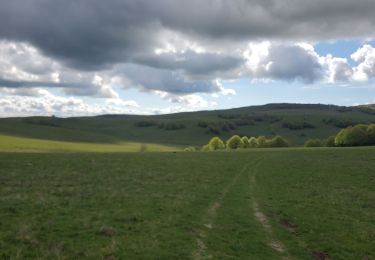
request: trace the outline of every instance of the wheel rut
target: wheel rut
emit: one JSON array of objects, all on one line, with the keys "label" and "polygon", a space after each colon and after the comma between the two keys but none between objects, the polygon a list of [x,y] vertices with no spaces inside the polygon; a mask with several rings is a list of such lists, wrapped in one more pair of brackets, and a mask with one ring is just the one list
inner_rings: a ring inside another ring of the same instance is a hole
[{"label": "wheel rut", "polygon": [[273,250],[279,254],[281,259],[292,259],[288,254],[286,247],[281,241],[277,239],[266,215],[262,211],[260,207],[255,194],[256,180],[256,175],[259,165],[262,163],[263,159],[258,159],[256,161],[246,165],[232,180],[220,193],[216,200],[208,207],[202,219],[202,225],[196,232],[196,247],[192,254],[192,259],[211,259],[214,257],[207,252],[207,246],[205,242],[208,231],[214,228],[214,223],[216,218],[217,212],[222,206],[222,202],[228,193],[243,174],[248,173],[249,181],[249,189],[250,191],[249,204],[254,215],[252,215],[261,226],[267,237],[269,249]]},{"label": "wheel rut", "polygon": [[268,246],[273,250],[280,254],[281,259],[292,259],[288,254],[285,245],[279,240],[277,238],[274,233],[272,226],[271,226],[267,217],[262,211],[259,205],[255,194],[256,180],[256,176],[259,165],[263,162],[260,159],[249,171],[249,175],[250,197],[251,202],[250,205],[254,213],[254,216],[257,221],[262,227],[265,233],[268,240]]},{"label": "wheel rut", "polygon": [[207,253],[207,247],[204,241],[207,235],[207,231],[213,228],[218,209],[220,208],[223,200],[227,194],[236,183],[241,176],[246,173],[248,169],[252,163],[250,163],[243,167],[239,173],[235,175],[231,182],[221,191],[219,196],[208,208],[205,213],[202,219],[203,224],[201,228],[197,231],[196,248],[192,254],[192,259],[209,259],[213,257]]}]

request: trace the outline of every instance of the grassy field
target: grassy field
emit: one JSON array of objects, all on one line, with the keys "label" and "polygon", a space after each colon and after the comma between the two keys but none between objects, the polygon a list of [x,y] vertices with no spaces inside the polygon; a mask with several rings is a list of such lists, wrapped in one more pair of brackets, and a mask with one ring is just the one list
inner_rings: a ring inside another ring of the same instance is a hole
[{"label": "grassy field", "polygon": [[271,105],[247,107],[226,110],[208,111],[148,116],[124,115],[112,115],[93,117],[69,118],[41,117],[0,119],[0,134],[10,136],[55,141],[86,143],[97,143],[114,144],[123,142],[163,144],[173,146],[201,146],[207,143],[212,136],[220,136],[223,140],[235,134],[250,136],[264,135],[271,137],[278,135],[284,136],[295,146],[301,146],[308,138],[325,138],[338,133],[340,129],[352,124],[363,123],[375,123],[375,110],[370,108],[328,106],[330,105],[278,104],[269,104]]},{"label": "grassy field", "polygon": [[285,257],[292,259],[374,259],[375,255],[375,148],[292,149],[288,148],[232,152],[200,153],[153,153],[77,154],[0,153],[0,259],[24,259],[37,258],[60,259],[180,259],[278,259]]},{"label": "grassy field", "polygon": [[43,140],[30,138],[26,138],[3,135],[0,134],[0,151],[17,152],[103,152],[147,152],[158,152],[177,151],[182,149],[181,147],[164,145],[145,143],[126,142],[112,143],[98,143],[90,142],[86,143],[82,142],[53,141],[49,140]]}]

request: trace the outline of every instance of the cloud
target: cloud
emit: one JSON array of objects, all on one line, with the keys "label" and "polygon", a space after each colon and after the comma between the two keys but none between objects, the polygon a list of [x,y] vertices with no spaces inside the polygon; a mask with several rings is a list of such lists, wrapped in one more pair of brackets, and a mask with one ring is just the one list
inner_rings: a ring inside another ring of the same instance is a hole
[{"label": "cloud", "polygon": [[119,95],[114,91],[110,85],[112,79],[107,77],[103,78],[98,75],[94,72],[82,72],[67,68],[52,59],[45,56],[34,47],[26,43],[19,43],[4,41],[0,41],[0,87],[7,88],[22,88],[24,94],[27,88],[45,87],[48,88],[62,88],[66,94],[71,95],[87,96],[107,98],[115,98]]},{"label": "cloud", "polygon": [[375,15],[375,2],[371,0],[318,0],[314,1],[300,0],[297,5],[294,0],[231,0],[182,1],[160,0],[156,1],[140,0],[73,0],[58,1],[48,0],[13,0],[0,2],[0,91],[5,95],[31,97],[43,97],[42,89],[58,88],[67,96],[92,97],[119,100],[118,90],[132,88],[151,93],[161,92],[166,93],[170,102],[193,107],[211,106],[198,94],[207,93],[214,95],[236,95],[235,90],[225,88],[220,84],[221,80],[233,80],[245,78],[267,80],[300,81],[304,83],[323,82],[353,82],[371,79],[375,74],[375,55],[373,46],[365,45],[350,57],[359,64],[353,67],[346,57],[320,56],[311,45],[295,42],[315,42],[323,40],[335,40],[357,37],[361,39],[375,37]]},{"label": "cloud", "polygon": [[359,64],[354,70],[354,76],[353,74],[354,79],[361,81],[365,81],[369,79],[370,78],[375,77],[375,48],[368,44],[365,44],[354,53],[350,57],[355,61],[359,63]]},{"label": "cloud", "polygon": [[168,31],[184,35],[192,41],[221,41],[225,44],[237,41],[251,41],[263,39],[286,40],[309,40],[313,41],[355,37],[373,37],[375,22],[374,12],[375,4],[374,0],[333,0],[299,1],[297,5],[291,0],[280,1],[276,0],[206,0],[177,1],[163,0],[156,1],[140,0],[100,0],[82,1],[70,0],[62,1],[40,0],[14,0],[10,1],[2,1],[0,5],[0,38],[30,43],[48,56],[55,58],[71,67],[83,70],[95,70],[108,67],[116,63],[127,62],[139,54],[150,53],[164,43],[161,35]]},{"label": "cloud", "polygon": [[285,80],[289,81],[294,80],[300,80],[309,83],[322,79],[324,75],[324,68],[322,63],[321,63],[319,55],[314,51],[312,46],[291,44],[273,44],[269,42],[263,42],[259,43],[251,43],[248,50],[244,53],[247,58],[247,67],[250,71],[250,75],[254,78]]},{"label": "cloud", "polygon": [[351,81],[353,76],[353,70],[350,66],[347,59],[345,58],[340,58],[328,56],[327,59],[328,69],[329,77],[328,75],[329,80],[328,80],[330,83]]},{"label": "cloud", "polygon": [[181,95],[176,95],[161,91],[155,91],[155,94],[161,97],[162,99],[167,100],[173,103],[177,103],[182,105],[186,105],[188,108],[192,108],[196,109],[201,108],[207,108],[217,106],[217,102],[210,102],[204,99],[200,96],[195,94]]},{"label": "cloud", "polygon": [[198,52],[191,50],[175,52],[165,52],[153,55],[148,55],[135,58],[134,61],[140,64],[160,69],[175,70],[180,70],[186,75],[192,78],[207,78],[211,79],[217,77],[222,77],[229,72],[232,72],[245,63],[243,57],[227,54],[208,52]]},{"label": "cloud", "polygon": [[66,117],[71,116],[84,116],[104,114],[120,114],[139,113],[136,109],[138,108],[138,104],[134,101],[127,101],[114,99],[114,100],[109,99],[105,104],[94,104],[86,103],[81,99],[73,97],[66,97],[56,96],[46,91],[42,91],[39,96],[20,96],[12,92],[0,97],[0,113],[1,117],[24,116],[31,116],[42,115],[49,116],[53,115]]},{"label": "cloud", "polygon": [[116,75],[120,75],[126,79],[121,82],[126,87],[137,87],[145,91],[158,90],[174,94],[204,93],[211,93],[218,92],[222,89],[217,85],[215,80],[195,80],[191,79],[183,73],[179,71],[170,70],[153,68],[151,67],[133,64],[126,64],[118,67],[116,70]]}]

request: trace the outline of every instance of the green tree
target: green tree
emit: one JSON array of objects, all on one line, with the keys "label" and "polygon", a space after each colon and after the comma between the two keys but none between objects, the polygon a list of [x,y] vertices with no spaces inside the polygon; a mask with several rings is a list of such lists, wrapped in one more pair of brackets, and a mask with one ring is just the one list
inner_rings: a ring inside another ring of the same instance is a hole
[{"label": "green tree", "polygon": [[227,149],[239,149],[244,147],[244,144],[240,136],[236,135],[233,136],[227,140],[226,147],[227,145]]},{"label": "green tree", "polygon": [[324,141],[324,145],[327,147],[334,147],[335,145],[335,136],[331,136],[329,137]]},{"label": "green tree", "polygon": [[210,151],[208,143],[207,145],[204,145],[201,149],[201,151],[207,152],[205,151]]},{"label": "green tree", "polygon": [[209,142],[208,144],[209,150],[213,151],[218,150],[224,149],[225,147],[224,142],[218,137],[213,137]]},{"label": "green tree", "polygon": [[358,146],[365,145],[369,144],[369,137],[366,130],[365,131],[363,125],[356,125],[356,126],[343,129],[336,135],[335,140],[335,145],[340,146]]},{"label": "green tree", "polygon": [[267,140],[265,136],[260,136],[257,138],[258,146],[259,148],[263,148],[267,147]]},{"label": "green tree", "polygon": [[375,145],[375,124],[370,124],[366,130],[368,137],[369,140],[369,144],[374,145]]},{"label": "green tree", "polygon": [[304,147],[323,147],[323,144],[321,140],[319,139],[310,139],[306,141],[304,145]]},{"label": "green tree", "polygon": [[243,144],[243,148],[249,148],[250,146],[249,140],[248,137],[244,136],[240,139],[242,139],[244,146]]},{"label": "green tree", "polygon": [[258,146],[258,142],[256,138],[255,137],[251,137],[249,140],[249,147],[252,148],[257,148]]},{"label": "green tree", "polygon": [[288,147],[289,145],[288,141],[284,138],[283,137],[278,135],[278,136],[275,137],[268,142],[268,146],[273,147]]}]

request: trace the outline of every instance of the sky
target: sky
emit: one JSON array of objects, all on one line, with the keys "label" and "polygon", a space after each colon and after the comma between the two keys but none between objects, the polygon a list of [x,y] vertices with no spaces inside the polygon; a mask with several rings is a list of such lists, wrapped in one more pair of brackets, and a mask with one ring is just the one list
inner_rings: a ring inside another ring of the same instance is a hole
[{"label": "sky", "polygon": [[369,0],[204,0],[24,0],[0,0],[0,117],[11,117],[39,115],[64,117],[106,114],[158,114],[202,110],[222,109],[271,103],[318,103],[350,106],[354,105],[375,103],[375,0]]}]

